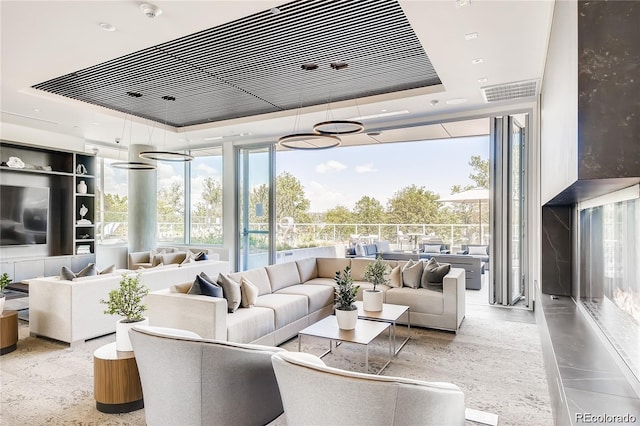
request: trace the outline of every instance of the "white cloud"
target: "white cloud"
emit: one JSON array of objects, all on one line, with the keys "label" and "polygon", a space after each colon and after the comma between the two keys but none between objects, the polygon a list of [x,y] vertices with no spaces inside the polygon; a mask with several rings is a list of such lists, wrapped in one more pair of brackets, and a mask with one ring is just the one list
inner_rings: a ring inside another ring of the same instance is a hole
[{"label": "white cloud", "polygon": [[321,173],[325,173],[331,171],[338,171],[346,169],[347,166],[342,163],[339,162],[334,160],[329,160],[329,161],[319,164],[315,167],[316,172]]},{"label": "white cloud", "polygon": [[356,169],[355,169],[357,173],[366,173],[379,171],[374,167],[373,163],[367,163],[360,165],[356,166]]},{"label": "white cloud", "polygon": [[221,176],[221,174],[219,170],[206,164],[201,163],[196,166],[195,170],[197,175],[203,175],[207,177],[212,176]]},{"label": "white cloud", "polygon": [[339,204],[349,207],[354,204],[353,196],[350,194],[346,194],[332,189],[324,184],[314,181],[312,181],[309,185],[305,187],[307,197],[310,201],[310,211],[315,212],[322,212],[332,208]]}]

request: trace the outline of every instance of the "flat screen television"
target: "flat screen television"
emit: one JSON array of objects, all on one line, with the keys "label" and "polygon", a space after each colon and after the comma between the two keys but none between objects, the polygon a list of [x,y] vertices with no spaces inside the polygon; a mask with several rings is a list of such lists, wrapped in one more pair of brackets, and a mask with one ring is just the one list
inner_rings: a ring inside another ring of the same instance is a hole
[{"label": "flat screen television", "polygon": [[42,244],[47,244],[47,230],[49,211],[49,188],[29,187],[0,185],[0,246]]}]

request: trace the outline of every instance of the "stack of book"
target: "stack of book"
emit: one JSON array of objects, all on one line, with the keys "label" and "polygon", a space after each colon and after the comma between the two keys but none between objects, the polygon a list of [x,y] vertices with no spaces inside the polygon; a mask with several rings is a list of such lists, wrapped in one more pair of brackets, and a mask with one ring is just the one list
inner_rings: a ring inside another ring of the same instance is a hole
[{"label": "stack of book", "polygon": [[78,255],[85,254],[91,254],[91,246],[89,245],[78,245],[77,248],[77,253]]}]

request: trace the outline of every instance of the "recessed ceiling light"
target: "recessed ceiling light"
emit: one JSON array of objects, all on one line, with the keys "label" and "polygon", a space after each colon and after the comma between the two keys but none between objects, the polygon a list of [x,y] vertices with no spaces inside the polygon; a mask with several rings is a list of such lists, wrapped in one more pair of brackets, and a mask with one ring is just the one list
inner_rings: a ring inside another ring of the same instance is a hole
[{"label": "recessed ceiling light", "polygon": [[483,58],[477,58],[472,60],[472,64],[476,65],[479,64],[483,63]]},{"label": "recessed ceiling light", "polygon": [[152,4],[148,3],[144,3],[139,6],[143,14],[147,17],[153,19],[157,17],[162,14],[162,10],[158,7]]},{"label": "recessed ceiling light", "polygon": [[116,27],[113,25],[105,22],[101,22],[98,24],[101,29],[108,32],[112,32],[116,30]]},{"label": "recessed ceiling light", "polygon": [[470,5],[471,1],[472,0],[456,0],[455,3],[456,7],[460,8],[461,7],[465,7]]},{"label": "recessed ceiling light", "polygon": [[281,13],[281,10],[279,8],[275,7],[274,7],[270,9],[270,11],[273,15],[277,15]]},{"label": "recessed ceiling light", "polygon": [[462,104],[467,102],[467,99],[465,98],[455,98],[446,101],[447,104],[452,105]]},{"label": "recessed ceiling light", "polygon": [[381,112],[387,112],[387,109],[383,109],[381,110],[379,111]]},{"label": "recessed ceiling light", "polygon": [[36,108],[33,108],[33,111],[36,112],[40,112],[40,109]]},{"label": "recessed ceiling light", "polygon": [[488,78],[486,77],[482,77],[484,78],[480,78],[476,81],[478,81],[478,83],[484,83],[488,81]]},{"label": "recessed ceiling light", "polygon": [[91,124],[95,126],[99,126],[101,124],[97,122],[92,122]]},{"label": "recessed ceiling light", "polygon": [[202,139],[205,141],[210,141],[219,140],[223,138],[223,136],[217,136],[213,137],[208,137]]},{"label": "recessed ceiling light", "polygon": [[468,41],[469,40],[477,39],[478,38],[478,34],[477,32],[474,32],[466,34],[464,38]]}]

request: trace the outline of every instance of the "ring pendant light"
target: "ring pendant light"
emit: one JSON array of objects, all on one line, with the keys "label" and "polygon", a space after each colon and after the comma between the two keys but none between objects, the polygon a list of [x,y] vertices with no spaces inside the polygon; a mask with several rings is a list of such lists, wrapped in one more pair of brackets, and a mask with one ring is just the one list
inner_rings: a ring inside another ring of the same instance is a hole
[{"label": "ring pendant light", "polygon": [[[138,156],[144,159],[151,160],[173,162],[189,162],[196,158],[192,155],[185,153],[173,151],[159,150],[150,150],[146,151],[141,151]],[[161,98],[167,101],[165,112],[165,117],[164,144],[166,147],[166,132],[168,109],[168,102],[177,100],[172,96],[164,96]]]}]

